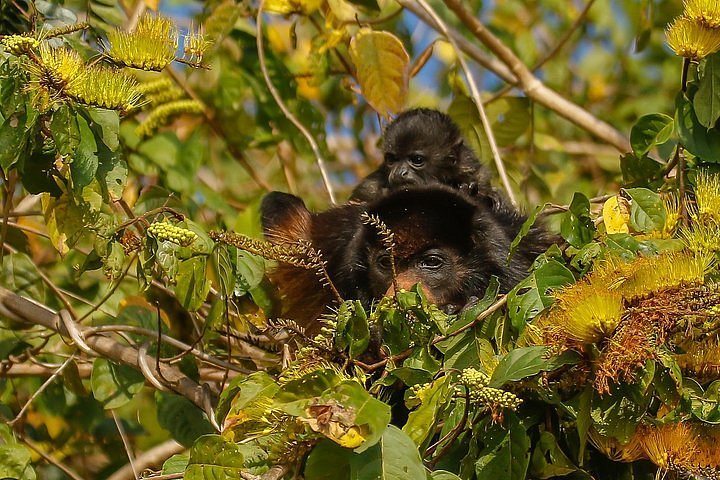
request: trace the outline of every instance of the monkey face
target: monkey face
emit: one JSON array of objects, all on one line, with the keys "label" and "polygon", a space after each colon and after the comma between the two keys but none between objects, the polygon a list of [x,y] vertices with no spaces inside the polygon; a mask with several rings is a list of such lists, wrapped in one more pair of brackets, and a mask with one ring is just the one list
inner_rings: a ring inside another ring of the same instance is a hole
[{"label": "monkey face", "polygon": [[389,152],[385,154],[385,162],[389,170],[388,178],[388,182],[391,187],[395,187],[405,185],[418,185],[425,184],[428,177],[426,169],[427,165],[426,156],[421,152],[413,152],[406,155],[399,155]]},{"label": "monkey face", "polygon": [[[416,253],[408,258],[395,258],[396,285],[400,289],[408,290],[417,283],[421,284],[430,302],[440,305],[448,313],[454,313],[465,303],[466,299],[459,279],[464,275],[464,268],[462,260],[458,252],[449,247],[436,246]],[[373,299],[394,294],[394,286],[392,281],[393,269],[391,254],[380,245],[372,247],[369,253],[368,277]]]}]

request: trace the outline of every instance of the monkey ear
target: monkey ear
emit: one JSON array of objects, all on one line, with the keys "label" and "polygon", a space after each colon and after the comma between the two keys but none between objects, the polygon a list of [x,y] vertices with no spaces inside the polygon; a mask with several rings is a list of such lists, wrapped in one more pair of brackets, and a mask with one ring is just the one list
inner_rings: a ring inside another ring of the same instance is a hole
[{"label": "monkey ear", "polygon": [[264,236],[272,243],[291,243],[301,239],[310,240],[311,213],[305,205],[302,199],[293,195],[281,192],[271,192],[262,199],[260,210]]}]

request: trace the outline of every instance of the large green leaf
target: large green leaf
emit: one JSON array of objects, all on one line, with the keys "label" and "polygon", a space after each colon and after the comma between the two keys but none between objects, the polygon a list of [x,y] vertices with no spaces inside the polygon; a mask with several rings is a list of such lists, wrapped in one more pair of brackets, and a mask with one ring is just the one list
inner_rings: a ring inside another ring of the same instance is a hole
[{"label": "large green leaf", "polygon": [[656,193],[648,189],[642,188],[633,188],[624,190],[632,199],[630,222],[630,226],[636,231],[648,233],[654,231],[659,231],[663,229],[666,218],[666,212],[661,197]]},{"label": "large green leaf", "polygon": [[535,375],[544,370],[548,370],[554,367],[546,357],[547,347],[543,346],[529,346],[515,349],[511,351],[502,358],[495,369],[489,383],[489,387],[499,388],[508,382],[517,381],[527,377]]},{"label": "large green leaf", "polygon": [[676,98],[675,124],[682,144],[687,151],[707,162],[711,162],[715,163],[720,162],[720,132],[716,128],[708,129],[699,122],[696,115],[691,102],[685,98],[683,94],[679,93]]},{"label": "large green leaf", "polygon": [[315,446],[309,455],[305,464],[304,477],[307,480],[343,480],[350,479],[350,465],[351,457],[358,454],[353,454],[352,450],[342,447],[336,443],[325,438]]},{"label": "large green leaf", "polygon": [[157,416],[160,426],[169,431],[174,439],[184,446],[189,447],[193,445],[193,442],[203,435],[214,433],[214,429],[202,411],[195,405],[184,397],[177,395],[160,392],[156,392],[155,397],[157,405]]},{"label": "large green leaf", "polygon": [[206,274],[207,266],[207,257],[203,256],[197,256],[180,262],[176,279],[175,293],[178,300],[184,308],[190,311],[196,311],[202,306],[210,290],[211,283]]},{"label": "large green leaf", "polygon": [[98,147],[94,134],[85,118],[80,115],[76,116],[80,141],[77,146],[74,156],[72,157],[71,170],[74,188],[78,191],[92,181],[97,171],[99,163],[99,159],[97,155]]},{"label": "large green leaf", "polygon": [[351,480],[413,480],[424,479],[427,475],[415,443],[403,432],[393,425],[389,425],[383,434],[381,439],[377,444],[360,455],[354,455],[351,459]]},{"label": "large green leaf", "polygon": [[577,192],[574,195],[568,210],[562,217],[561,228],[561,234],[572,246],[579,248],[592,241],[595,231],[595,227],[590,215],[590,204],[588,198],[581,193]]},{"label": "large green leaf", "polygon": [[527,321],[535,316],[542,310],[552,304],[553,300],[549,292],[575,281],[573,274],[566,266],[555,260],[549,260],[531,273],[529,277],[520,282],[508,295],[508,310],[514,329],[522,332]]},{"label": "large green leaf", "polygon": [[31,463],[31,451],[23,445],[17,444],[5,444],[0,446],[0,478],[6,479],[23,480],[36,480],[36,475]]},{"label": "large green leaf", "polygon": [[674,126],[673,118],[667,115],[658,113],[641,116],[633,126],[631,132],[631,144],[634,154],[639,157],[642,157],[650,151],[654,146],[662,144],[668,141],[673,132]]},{"label": "large green leaf", "polygon": [[205,435],[197,440],[190,450],[190,456],[184,478],[186,480],[235,480],[242,477],[245,459],[240,445],[224,440],[220,435]]},{"label": "large green leaf", "polygon": [[475,471],[478,479],[524,480],[529,463],[530,453],[530,439],[522,425],[514,414],[507,414],[504,425],[494,424],[485,433],[483,440],[485,447],[479,454],[475,463]]},{"label": "large green leaf", "polygon": [[104,409],[113,409],[121,407],[130,401],[143,387],[145,379],[141,373],[126,365],[114,363],[102,358],[94,359],[91,377],[91,386],[95,399],[103,403]]},{"label": "large green leaf", "polygon": [[693,98],[693,107],[699,123],[709,129],[714,127],[720,115],[720,53],[715,53],[703,59],[700,63],[698,71],[698,89]]},{"label": "large green leaf", "polygon": [[402,429],[414,442],[419,448],[434,432],[434,427],[439,419],[440,413],[450,399],[451,390],[450,383],[450,377],[447,375],[432,383],[428,390],[424,392],[422,404],[416,409],[410,413],[407,422]]}]

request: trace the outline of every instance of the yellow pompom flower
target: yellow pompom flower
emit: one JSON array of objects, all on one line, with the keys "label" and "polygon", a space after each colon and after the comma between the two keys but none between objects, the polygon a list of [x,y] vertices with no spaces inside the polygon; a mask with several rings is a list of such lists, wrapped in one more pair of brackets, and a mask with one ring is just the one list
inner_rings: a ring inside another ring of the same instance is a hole
[{"label": "yellow pompom flower", "polygon": [[132,33],[117,29],[108,33],[108,39],[110,43],[110,49],[105,53],[117,64],[138,69],[159,71],[173,61],[178,47],[179,35],[175,26],[171,20],[164,17],[146,14],[140,18],[136,28]]},{"label": "yellow pompom flower", "polygon": [[141,95],[137,88],[137,82],[135,78],[117,69],[104,66],[94,66],[86,69],[68,83],[66,90],[67,95],[85,104],[126,112],[138,107],[141,103]]},{"label": "yellow pompom flower", "polygon": [[717,51],[720,49],[720,30],[708,28],[688,18],[682,17],[677,17],[666,29],[666,36],[667,42],[670,47],[677,55],[696,60],[700,59]]},{"label": "yellow pompom flower", "polygon": [[720,28],[720,3],[716,0],[684,0],[684,16],[702,25],[712,29]]},{"label": "yellow pompom flower", "polygon": [[73,50],[62,48],[53,48],[44,43],[40,46],[39,57],[40,64],[38,68],[33,68],[31,71],[37,75],[40,85],[53,91],[63,91],[70,81],[78,77],[85,69],[85,64],[78,54]]}]

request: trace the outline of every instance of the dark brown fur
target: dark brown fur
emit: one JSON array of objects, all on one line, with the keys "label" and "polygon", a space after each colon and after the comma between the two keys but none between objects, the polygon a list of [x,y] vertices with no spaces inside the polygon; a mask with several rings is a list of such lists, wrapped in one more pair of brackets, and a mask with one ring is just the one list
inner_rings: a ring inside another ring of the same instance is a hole
[{"label": "dark brown fur", "polygon": [[[388,272],[379,268],[385,249],[376,228],[361,221],[361,214],[366,211],[379,217],[394,234],[395,260],[400,286],[407,288],[417,281],[421,281],[430,299],[449,310],[457,310],[473,296],[482,295],[493,275],[498,277],[503,291],[507,291],[525,276],[534,258],[555,240],[540,227],[533,227],[508,265],[506,259],[510,244],[526,218],[504,203],[490,206],[449,187],[434,185],[406,188],[393,192],[371,204],[341,206],[316,214],[310,213],[300,199],[291,195],[274,192],[265,197],[261,208],[265,235],[272,243],[287,243],[302,239],[309,241],[323,253],[329,275],[343,299],[359,299],[367,306],[387,292],[392,282]],[[316,320],[332,301],[330,290],[322,286],[314,272],[280,264],[271,277],[281,289],[286,300],[285,315],[313,331],[317,326]],[[445,262],[439,267],[433,264],[439,257]]]}]

